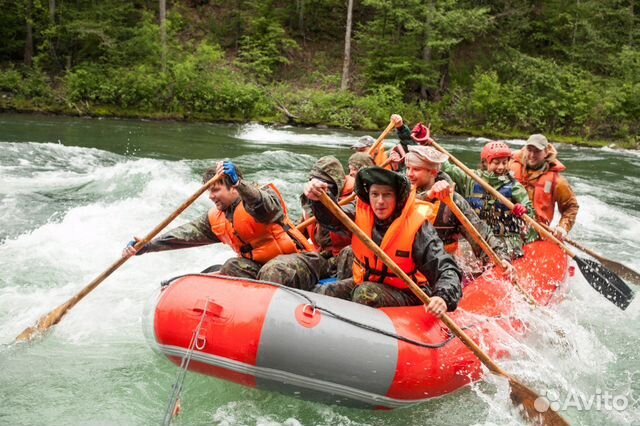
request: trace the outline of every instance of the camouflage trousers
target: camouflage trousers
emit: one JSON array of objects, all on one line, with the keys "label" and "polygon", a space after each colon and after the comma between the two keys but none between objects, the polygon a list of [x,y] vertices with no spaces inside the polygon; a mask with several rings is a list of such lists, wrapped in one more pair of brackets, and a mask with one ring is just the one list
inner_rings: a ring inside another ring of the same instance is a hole
[{"label": "camouflage trousers", "polygon": [[314,252],[308,253],[301,253],[282,255],[276,257],[265,264],[260,270],[256,279],[278,283],[290,287],[310,291],[316,286],[319,280],[328,276],[329,268],[329,261],[319,254]]},{"label": "camouflage trousers", "polygon": [[243,278],[253,279],[257,279],[260,270],[263,265],[254,261],[240,257],[229,258],[221,267],[217,265],[212,266],[201,272],[206,273],[217,272],[224,275]]},{"label": "camouflage trousers", "polygon": [[383,283],[370,282],[366,281],[359,285],[355,284],[352,277],[329,284],[316,286],[314,292],[325,295],[353,301],[353,302],[377,308],[384,307],[391,307],[420,305],[423,303],[408,289],[399,289]]},{"label": "camouflage trousers", "polygon": [[331,276],[335,275],[338,280],[349,278],[353,277],[353,268],[354,255],[351,246],[346,246],[339,252],[338,256],[333,257],[329,258],[329,264],[331,273],[327,276]]},{"label": "camouflage trousers", "polygon": [[518,235],[513,235],[497,236],[495,237],[502,240],[506,246],[507,252],[512,260],[522,257],[524,254],[523,248],[524,243],[522,238]]},{"label": "camouflage trousers", "polygon": [[319,280],[328,276],[329,266],[329,261],[316,253],[300,253],[296,254],[280,255],[264,264],[240,257],[228,259],[222,266],[214,265],[202,271],[202,273],[210,273],[217,272],[224,275],[272,282],[295,288],[309,291],[315,287]]}]

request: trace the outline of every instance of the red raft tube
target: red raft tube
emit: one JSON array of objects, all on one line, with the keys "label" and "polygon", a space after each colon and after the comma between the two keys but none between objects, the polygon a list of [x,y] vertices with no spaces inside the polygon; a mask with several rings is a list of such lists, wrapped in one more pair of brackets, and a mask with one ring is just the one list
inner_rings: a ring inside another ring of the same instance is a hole
[{"label": "red raft tube", "polygon": [[[221,276],[196,274],[175,278],[163,290],[150,308],[148,335],[156,348],[178,366],[191,349],[189,370],[248,386],[287,394],[308,400],[366,408],[389,409],[406,406],[451,393],[482,377],[481,362],[442,323],[419,306],[375,309],[347,301],[264,282]],[[483,345],[491,356],[499,358],[507,355],[491,329],[496,322],[507,321],[506,327],[519,327],[516,307],[523,303],[511,285],[489,271],[466,286],[459,308],[450,315],[475,341],[482,334]],[[552,242],[538,241],[525,247],[525,256],[515,261],[522,287],[542,306],[558,302],[566,289],[570,268],[567,256]]]}]

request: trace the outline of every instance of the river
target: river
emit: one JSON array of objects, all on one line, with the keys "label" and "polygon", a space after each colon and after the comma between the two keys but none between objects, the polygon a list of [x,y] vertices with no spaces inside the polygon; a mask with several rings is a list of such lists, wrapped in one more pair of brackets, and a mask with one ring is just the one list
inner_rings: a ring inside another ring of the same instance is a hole
[{"label": "river", "polygon": [[[350,145],[362,133],[331,130],[267,127],[256,124],[237,125],[72,118],[31,115],[1,114],[0,123],[0,425],[153,425],[161,423],[178,368],[151,350],[143,334],[144,308],[162,280],[219,263],[232,254],[221,245],[147,255],[131,259],[67,314],[47,335],[27,344],[11,345],[16,334],[77,292],[117,259],[123,246],[135,235],[144,235],[200,187],[200,173],[219,159],[232,158],[250,180],[275,183],[282,191],[294,219],[301,213],[297,199],[310,167],[319,156],[331,154],[346,162]],[[550,317],[531,314],[532,334],[512,341],[516,356],[501,363],[506,370],[563,405],[563,414],[573,424],[640,424],[640,359],[638,354],[640,303],[637,299],[624,313],[602,298],[583,281],[574,285],[565,301],[552,309]],[[491,377],[459,392],[405,409],[377,412],[311,403],[188,373],[182,398],[183,413],[174,420],[177,425],[428,425],[504,425],[522,422],[509,403],[504,382]],[[558,146],[559,156],[568,168],[566,175],[575,189],[581,208],[572,237],[606,256],[640,270],[640,152]],[[472,167],[478,162],[483,139],[441,138],[442,145]],[[179,225],[206,211],[210,202],[204,196],[174,222]],[[523,145],[523,141],[509,141],[513,149]],[[564,338],[552,332],[562,328]]]}]

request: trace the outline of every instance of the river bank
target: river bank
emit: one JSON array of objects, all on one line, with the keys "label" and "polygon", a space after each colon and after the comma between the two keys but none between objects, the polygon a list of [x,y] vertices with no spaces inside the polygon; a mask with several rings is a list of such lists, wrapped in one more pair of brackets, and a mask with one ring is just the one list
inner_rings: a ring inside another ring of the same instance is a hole
[{"label": "river bank", "polygon": [[[255,122],[267,125],[291,125],[297,127],[316,127],[322,129],[351,130],[368,131],[375,132],[385,127],[386,123],[376,126],[354,126],[350,127],[336,126],[335,122],[320,122],[316,120],[309,120],[304,117],[293,116],[286,108],[279,106],[279,113],[260,117],[235,117],[231,116],[222,118],[218,115],[203,113],[172,112],[158,111],[153,112],[130,109],[116,108],[111,106],[81,105],[69,102],[49,103],[33,102],[4,94],[0,98],[0,113],[47,114],[74,117],[109,118],[119,118],[164,121],[197,122],[231,123],[240,124],[248,122]],[[520,130],[500,131],[489,128],[479,128],[465,127],[452,123],[441,122],[432,126],[432,135],[444,135],[474,137],[483,137],[499,139],[527,139],[530,133]],[[548,133],[542,132],[553,142],[585,147],[598,148],[607,147],[614,149],[631,149],[640,150],[640,137],[636,135],[635,139],[589,139],[579,136]],[[399,112],[410,121],[410,117],[420,113],[412,110],[408,114],[404,111],[389,111],[389,114]]]}]

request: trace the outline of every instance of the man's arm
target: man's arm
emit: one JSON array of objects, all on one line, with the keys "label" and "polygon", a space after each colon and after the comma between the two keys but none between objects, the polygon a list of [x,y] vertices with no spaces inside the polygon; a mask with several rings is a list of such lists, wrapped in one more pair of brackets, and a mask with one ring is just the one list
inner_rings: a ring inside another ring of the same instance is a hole
[{"label": "man's arm", "polygon": [[[313,178],[305,184],[304,193],[301,197],[303,205],[308,202],[312,212],[319,224],[330,231],[343,231],[347,229],[319,200],[320,193],[325,192],[335,202],[335,197],[333,197],[329,190],[329,184],[317,178]],[[355,220],[356,202],[353,202],[339,207],[349,216],[350,219]]]},{"label": "man's arm", "polygon": [[147,244],[136,253],[138,255],[146,253],[194,247],[216,243],[220,242],[211,229],[207,212],[193,221],[177,227],[162,235],[154,239]]},{"label": "man's arm", "polygon": [[431,296],[437,296],[443,299],[447,306],[447,311],[452,311],[456,309],[459,301],[462,296],[461,283],[462,274],[453,257],[444,250],[444,246],[437,233],[430,223],[426,222],[420,229],[416,235],[413,245],[413,258],[419,271],[428,279],[431,292]]},{"label": "man's arm", "polygon": [[464,171],[454,164],[446,160],[441,166],[441,170],[446,174],[455,185],[455,191],[464,197],[468,197],[471,193],[471,190],[473,179],[468,176]]},{"label": "man's arm", "polygon": [[561,215],[558,227],[559,225],[568,232],[571,230],[575,223],[579,208],[579,205],[576,197],[571,187],[565,177],[559,174],[558,176],[555,189],[553,195],[553,199],[557,202],[559,211]]}]

